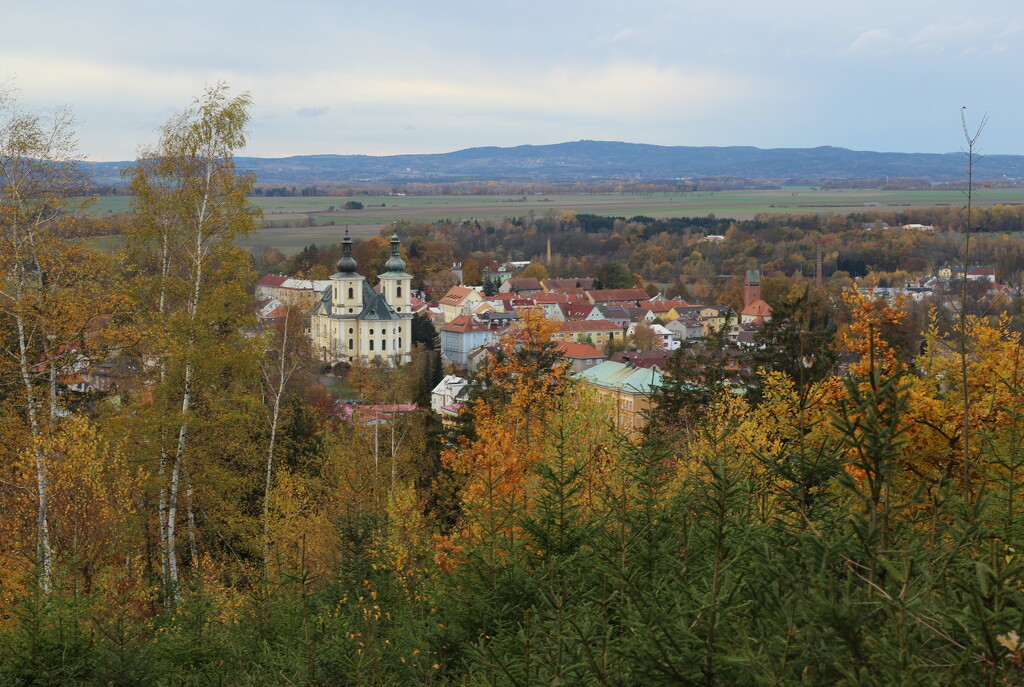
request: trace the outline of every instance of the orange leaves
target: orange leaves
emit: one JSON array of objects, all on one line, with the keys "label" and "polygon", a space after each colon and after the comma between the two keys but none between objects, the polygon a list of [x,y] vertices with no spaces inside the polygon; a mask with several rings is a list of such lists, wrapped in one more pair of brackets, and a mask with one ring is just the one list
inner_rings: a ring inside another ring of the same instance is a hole
[{"label": "orange leaves", "polygon": [[501,501],[520,498],[529,467],[542,458],[545,439],[545,423],[566,387],[566,362],[554,352],[554,345],[551,338],[558,324],[545,319],[538,308],[523,313],[518,324],[499,344],[499,353],[488,360],[479,380],[485,389],[471,407],[475,437],[443,452],[442,459],[451,470],[465,477],[461,500],[465,510]]},{"label": "orange leaves", "polygon": [[840,347],[860,358],[850,366],[850,372],[859,375],[867,375],[876,367],[880,365],[885,375],[892,375],[899,366],[894,347],[884,336],[886,330],[901,323],[906,315],[901,298],[893,306],[883,301],[861,294],[857,289],[849,289],[842,294],[843,301],[851,311],[852,321],[847,329],[839,337]]}]

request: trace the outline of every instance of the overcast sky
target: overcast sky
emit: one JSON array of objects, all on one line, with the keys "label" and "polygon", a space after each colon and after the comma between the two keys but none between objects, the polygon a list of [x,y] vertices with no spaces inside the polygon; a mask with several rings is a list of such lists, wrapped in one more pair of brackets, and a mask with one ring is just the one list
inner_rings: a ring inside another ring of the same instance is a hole
[{"label": "overcast sky", "polygon": [[445,152],[474,146],[540,144],[589,139],[672,145],[747,145],[765,148],[832,145],[859,150],[950,153],[962,149],[961,105],[975,122],[987,111],[990,120],[980,142],[985,153],[1024,154],[1024,8],[1019,0],[864,0],[836,2],[779,0],[682,0],[580,1],[394,0],[390,2],[176,0],[172,2],[13,2],[3,7],[4,37],[0,44],[0,82],[13,77],[23,102],[39,110],[67,104],[76,114],[81,152],[93,160],[132,160],[140,145],[154,142],[156,128],[218,79],[253,97],[250,145],[242,154],[269,157],[303,154],[380,154]]}]

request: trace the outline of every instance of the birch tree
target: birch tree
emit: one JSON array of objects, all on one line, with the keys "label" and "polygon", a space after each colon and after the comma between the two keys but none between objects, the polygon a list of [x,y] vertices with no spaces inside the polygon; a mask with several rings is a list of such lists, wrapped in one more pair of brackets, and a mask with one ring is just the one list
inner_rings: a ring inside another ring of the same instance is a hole
[{"label": "birch tree", "polygon": [[[140,159],[129,174],[135,198],[136,223],[130,240],[153,258],[149,264],[151,316],[149,332],[152,352],[149,360],[167,399],[175,399],[175,407],[163,405],[158,449],[159,521],[162,578],[170,600],[176,599],[179,580],[179,505],[183,487],[191,505],[192,485],[187,476],[193,430],[197,370],[205,353],[202,344],[222,324],[212,313],[224,305],[211,295],[227,280],[238,279],[231,271],[234,240],[256,230],[256,214],[246,199],[255,179],[236,170],[233,158],[235,151],[244,147],[251,100],[247,93],[232,97],[226,84],[217,84],[195,100],[190,108],[172,117],[160,131],[159,141],[153,148],[143,150]],[[189,510],[190,536],[195,561],[194,513]]]},{"label": "birch tree", "polygon": [[26,444],[34,466],[33,496],[36,503],[36,557],[39,585],[45,592],[50,590],[53,562],[49,510],[50,482],[44,437],[63,412],[59,404],[58,372],[67,353],[65,345],[70,323],[57,315],[70,280],[80,283],[82,274],[76,273],[73,247],[68,241],[70,219],[82,204],[76,200],[85,184],[69,111],[60,109],[43,114],[25,109],[18,101],[13,86],[0,84],[0,324],[11,331],[4,339],[3,352],[11,361],[14,380],[11,385],[28,437]]}]

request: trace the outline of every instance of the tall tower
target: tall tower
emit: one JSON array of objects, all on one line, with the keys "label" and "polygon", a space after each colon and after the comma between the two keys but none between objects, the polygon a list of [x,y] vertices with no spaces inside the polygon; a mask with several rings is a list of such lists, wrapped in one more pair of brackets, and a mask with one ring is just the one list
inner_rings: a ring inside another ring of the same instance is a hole
[{"label": "tall tower", "polygon": [[358,266],[356,261],[352,256],[352,240],[346,228],[345,236],[342,241],[343,256],[337,264],[338,272],[330,277],[333,283],[335,311],[333,315],[355,317],[363,310],[363,283],[366,278],[355,272]]},{"label": "tall tower", "polygon": [[380,292],[385,302],[385,307],[390,306],[392,313],[389,317],[390,323],[381,322],[382,332],[387,332],[391,342],[389,356],[395,364],[407,363],[411,361],[412,340],[411,331],[412,310],[411,305],[411,275],[405,272],[406,264],[400,254],[401,243],[396,233],[391,236],[391,255],[384,266],[385,272],[379,275]]},{"label": "tall tower", "polygon": [[410,299],[411,275],[405,272],[406,264],[400,254],[400,241],[396,233],[391,236],[391,255],[384,266],[384,273],[380,274],[381,293],[398,314],[410,313]]},{"label": "tall tower", "polygon": [[746,273],[746,279],[744,287],[744,308],[753,302],[761,299],[761,287],[760,274],[758,270],[748,270]]}]

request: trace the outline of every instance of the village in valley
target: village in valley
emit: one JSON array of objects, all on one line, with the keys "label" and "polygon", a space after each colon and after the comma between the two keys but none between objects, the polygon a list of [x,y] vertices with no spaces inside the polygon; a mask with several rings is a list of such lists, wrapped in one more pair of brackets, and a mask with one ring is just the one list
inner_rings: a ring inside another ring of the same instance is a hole
[{"label": "village in valley", "polygon": [[[690,373],[713,364],[724,388],[742,396],[757,376],[762,353],[775,345],[757,335],[772,319],[773,307],[762,298],[760,270],[745,271],[741,308],[712,303],[695,303],[641,286],[607,289],[594,276],[547,277],[525,276],[533,261],[495,262],[482,266],[480,283],[463,283],[462,263],[454,262],[449,273],[456,282],[445,291],[413,290],[398,233],[390,235],[388,259],[374,284],[361,275],[352,254],[353,240],[346,231],[340,243],[343,256],[329,279],[304,279],[269,273],[255,284],[260,325],[271,326],[292,310],[300,314],[316,360],[331,381],[344,377],[353,364],[397,367],[410,363],[415,351],[429,341],[415,341],[413,319],[418,317],[435,335],[444,376],[430,389],[429,408],[446,427],[454,427],[478,382],[478,374],[499,351],[503,339],[515,340],[524,313],[530,312],[550,323],[550,345],[569,375],[607,400],[608,421],[621,430],[635,432],[645,427],[670,364],[691,360]],[[851,281],[843,290],[855,290],[864,298],[890,304],[920,302],[956,292],[963,282],[964,268],[942,264],[934,274],[920,276],[899,286],[880,286],[876,280]],[[359,408],[359,398],[338,398],[338,416],[350,421],[387,423],[395,413],[412,413],[419,407],[408,398]],[[983,299],[1011,299],[1019,295],[1017,286],[997,283],[993,268],[976,266],[967,270],[966,279]],[[824,289],[825,276],[819,249],[812,286]],[[935,231],[933,226],[907,224],[901,231]],[[709,235],[703,240],[714,245],[723,242],[724,236]],[[710,345],[720,349],[720,356],[701,355]],[[837,359],[831,372],[841,372],[845,365]]]}]

